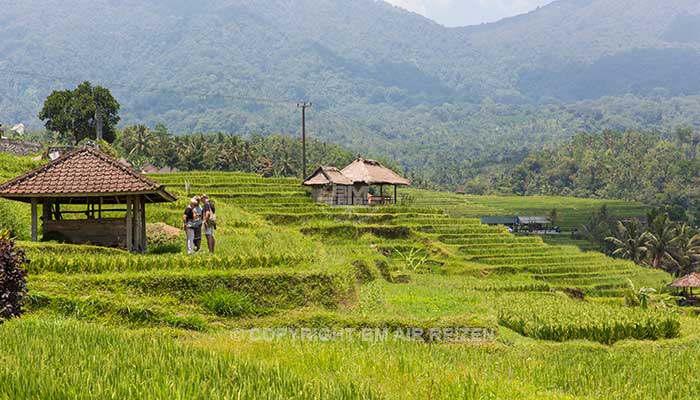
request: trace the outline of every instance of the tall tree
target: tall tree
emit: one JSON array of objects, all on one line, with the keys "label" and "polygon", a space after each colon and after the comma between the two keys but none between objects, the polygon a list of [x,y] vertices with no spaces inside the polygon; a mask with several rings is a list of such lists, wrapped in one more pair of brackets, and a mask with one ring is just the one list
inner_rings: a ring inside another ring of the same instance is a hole
[{"label": "tall tree", "polygon": [[116,126],[120,119],[118,115],[120,105],[106,88],[99,86],[92,86],[90,82],[85,81],[73,90],[54,91],[47,98],[38,116],[45,124],[47,130],[58,133],[65,138],[71,137],[76,144],[85,138],[96,139],[99,127],[105,141],[112,143],[116,138]]}]

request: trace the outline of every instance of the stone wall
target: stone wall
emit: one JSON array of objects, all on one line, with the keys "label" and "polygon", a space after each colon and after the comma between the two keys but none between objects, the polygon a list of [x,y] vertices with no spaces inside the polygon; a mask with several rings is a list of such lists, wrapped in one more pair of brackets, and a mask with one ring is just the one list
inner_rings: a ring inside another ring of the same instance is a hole
[{"label": "stone wall", "polygon": [[41,144],[30,142],[17,140],[7,139],[0,139],[0,152],[4,152],[14,154],[20,156],[25,156],[39,153],[43,150],[43,146]]}]

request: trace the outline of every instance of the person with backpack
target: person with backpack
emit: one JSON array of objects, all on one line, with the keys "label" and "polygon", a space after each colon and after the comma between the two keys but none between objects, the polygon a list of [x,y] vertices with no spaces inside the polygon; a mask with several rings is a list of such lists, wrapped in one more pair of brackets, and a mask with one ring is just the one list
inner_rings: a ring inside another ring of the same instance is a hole
[{"label": "person with backpack", "polygon": [[197,244],[197,231],[199,231],[199,239],[201,243],[202,212],[202,210],[199,206],[199,202],[197,198],[192,198],[189,205],[185,210],[183,216],[183,227],[186,232],[186,239],[187,253],[191,255],[198,251],[199,247]]},{"label": "person with backpack", "polygon": [[214,253],[215,249],[215,243],[214,232],[216,228],[216,212],[214,203],[210,201],[207,195],[203,194],[201,197],[203,203],[202,212],[203,210],[203,215],[204,233],[206,237],[209,251],[210,253]]},{"label": "person with backpack", "polygon": [[194,239],[194,244],[195,252],[198,252],[201,248],[202,237],[203,217],[204,213],[201,204],[202,204],[202,200],[199,195],[194,197],[196,202],[196,206],[194,209],[195,214],[198,216],[197,222],[194,233],[195,234]]}]

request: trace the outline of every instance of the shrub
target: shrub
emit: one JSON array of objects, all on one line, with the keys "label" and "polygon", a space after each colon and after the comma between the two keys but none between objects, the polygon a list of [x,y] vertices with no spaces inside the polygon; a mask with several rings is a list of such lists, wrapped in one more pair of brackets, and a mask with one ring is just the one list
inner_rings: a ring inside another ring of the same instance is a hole
[{"label": "shrub", "polygon": [[14,241],[10,239],[9,231],[5,230],[0,231],[0,320],[7,319],[20,316],[27,292],[26,279],[27,272],[21,267],[29,262],[22,250],[15,247]]}]

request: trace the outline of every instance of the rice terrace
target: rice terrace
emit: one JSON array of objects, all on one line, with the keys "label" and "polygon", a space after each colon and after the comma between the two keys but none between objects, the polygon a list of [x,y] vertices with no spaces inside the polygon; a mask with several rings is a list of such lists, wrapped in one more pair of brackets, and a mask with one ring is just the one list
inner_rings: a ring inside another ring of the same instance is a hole
[{"label": "rice terrace", "polygon": [[700,10],[697,0],[264,0],[146,0],[133,2],[76,0],[0,1],[0,400],[170,399],[456,399],[479,400],[700,399],[700,84]]},{"label": "rice terrace", "polygon": [[[123,250],[70,244],[17,242],[29,258],[27,314],[2,324],[2,396],[8,398],[92,397],[187,398],[596,398],[677,398],[697,393],[692,364],[676,360],[697,351],[697,317],[659,296],[646,308],[625,306],[624,296],[631,286],[661,288],[671,281],[671,275],[568,245],[547,245],[539,236],[510,234],[506,228],[482,225],[477,217],[485,212],[510,213],[521,202],[409,189],[403,204],[373,207],[333,207],[313,202],[299,180],[230,172],[194,172],[149,175],[181,198],[187,198],[186,187],[216,198],[221,224],[217,255],[199,254],[189,258],[176,246],[176,253],[133,255]],[[179,203],[148,206],[149,222],[178,226],[181,212]],[[545,209],[554,200],[564,209],[570,201],[573,216],[593,211],[606,201],[538,197]],[[3,204],[27,227],[31,218],[29,208],[3,200]],[[467,341],[441,335],[447,329],[469,328]],[[609,202],[619,212],[639,213],[639,204]],[[29,159],[5,157],[4,166],[33,163]],[[575,300],[565,293],[573,287],[585,294],[585,300]],[[335,340],[319,328],[349,333]]]}]

